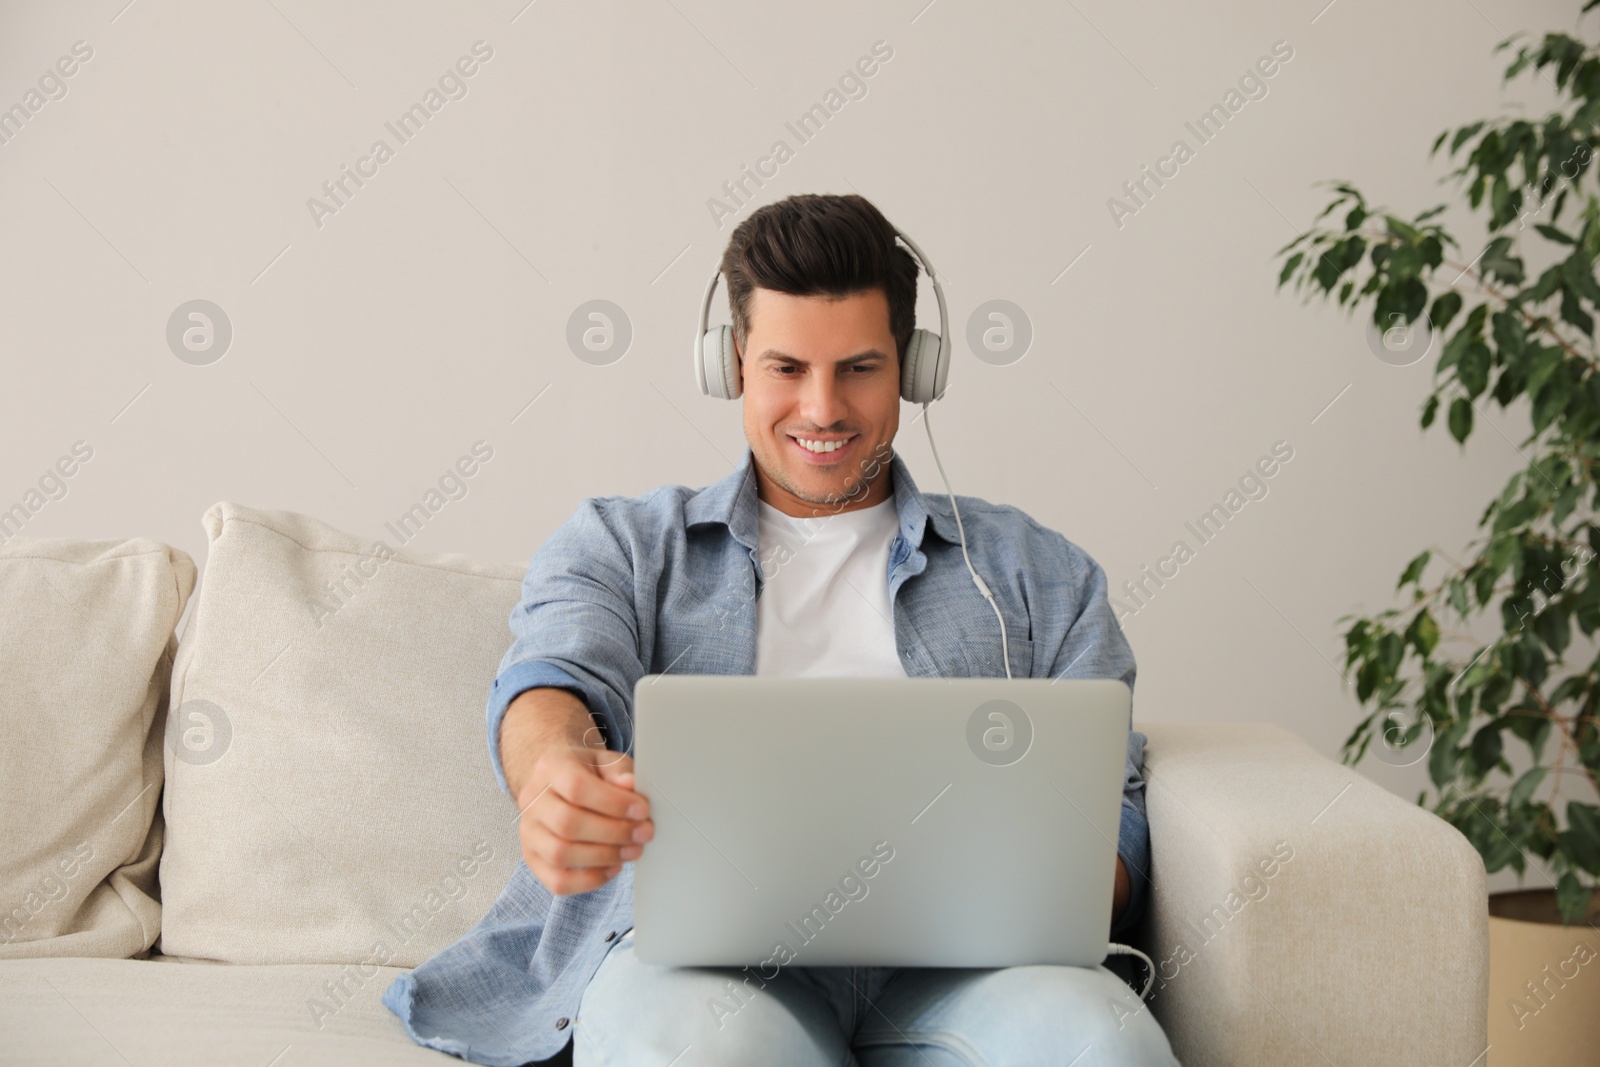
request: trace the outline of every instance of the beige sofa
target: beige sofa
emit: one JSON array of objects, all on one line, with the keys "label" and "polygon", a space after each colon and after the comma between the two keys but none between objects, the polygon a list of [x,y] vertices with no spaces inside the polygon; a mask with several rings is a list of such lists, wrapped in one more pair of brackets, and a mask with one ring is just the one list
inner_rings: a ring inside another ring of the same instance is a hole
[{"label": "beige sofa", "polygon": [[[488,909],[519,860],[514,804],[497,790],[487,757],[483,703],[510,636],[505,619],[518,599],[524,567],[391,549],[300,515],[219,503],[202,518],[209,540],[204,583],[186,554],[145,538],[118,542],[15,538],[0,545],[0,703],[5,743],[0,749],[0,1062],[23,1064],[387,1064],[460,1062],[413,1044],[378,998],[392,979],[458,938]],[[1443,821],[1365,780],[1275,725],[1135,722],[1150,737],[1146,755],[1154,890],[1137,943],[1159,966],[1148,1002],[1186,1067],[1316,1064],[1470,1067],[1486,1046],[1487,923],[1484,867],[1472,847]],[[180,641],[173,631],[192,593],[196,598]]]}]

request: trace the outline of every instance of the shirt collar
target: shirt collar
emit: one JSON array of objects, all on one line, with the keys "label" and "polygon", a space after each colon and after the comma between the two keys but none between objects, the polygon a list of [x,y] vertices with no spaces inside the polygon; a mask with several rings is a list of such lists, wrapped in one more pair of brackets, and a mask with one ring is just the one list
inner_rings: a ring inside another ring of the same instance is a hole
[{"label": "shirt collar", "polygon": [[[702,489],[689,498],[685,506],[686,526],[714,522],[727,526],[735,539],[753,551],[758,548],[759,497],[753,452],[747,444],[739,465],[722,479]],[[934,533],[949,543],[959,543],[959,536],[952,518],[945,516],[941,510],[928,508],[909,471],[898,452],[893,452],[890,464],[900,535],[914,550],[920,548],[925,530],[930,524]]]}]

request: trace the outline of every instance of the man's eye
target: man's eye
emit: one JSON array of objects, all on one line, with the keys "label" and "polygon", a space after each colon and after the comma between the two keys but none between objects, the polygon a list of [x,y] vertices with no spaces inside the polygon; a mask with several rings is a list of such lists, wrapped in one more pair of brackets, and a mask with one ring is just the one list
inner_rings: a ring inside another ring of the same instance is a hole
[{"label": "man's eye", "polygon": [[[848,370],[859,372],[857,376],[865,376],[876,372],[878,368],[872,365],[863,365],[857,364],[849,367]],[[799,368],[789,365],[780,365],[774,368],[781,376],[794,376],[791,372],[798,372]]]}]

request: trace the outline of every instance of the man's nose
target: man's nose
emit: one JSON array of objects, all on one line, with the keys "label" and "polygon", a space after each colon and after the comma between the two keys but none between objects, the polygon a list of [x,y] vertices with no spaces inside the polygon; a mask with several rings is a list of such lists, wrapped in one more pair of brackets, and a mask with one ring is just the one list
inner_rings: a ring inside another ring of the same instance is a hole
[{"label": "man's nose", "polygon": [[802,391],[802,415],[823,433],[829,427],[843,420],[848,406],[845,401],[841,385],[836,376],[831,372],[815,374]]}]

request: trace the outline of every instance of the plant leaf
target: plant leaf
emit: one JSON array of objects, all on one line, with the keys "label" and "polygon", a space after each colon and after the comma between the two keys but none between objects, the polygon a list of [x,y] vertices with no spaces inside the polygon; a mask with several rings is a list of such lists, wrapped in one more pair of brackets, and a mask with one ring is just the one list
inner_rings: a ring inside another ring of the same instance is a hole
[{"label": "plant leaf", "polygon": [[1564,851],[1575,864],[1591,873],[1600,873],[1600,808],[1576,800],[1568,801],[1567,812],[1568,829],[1560,835]]},{"label": "plant leaf", "polygon": [[1466,397],[1456,397],[1451,404],[1448,415],[1449,430],[1452,437],[1462,444],[1471,433],[1473,422],[1473,407]]},{"label": "plant leaf", "polygon": [[1471,744],[1472,759],[1480,774],[1488,773],[1499,760],[1503,750],[1503,742],[1498,724],[1491,722],[1481,727],[1476,733]]},{"label": "plant leaf", "polygon": [[1437,645],[1440,631],[1430,612],[1425,609],[1418,613],[1407,630],[1406,638],[1423,658],[1429,656]]},{"label": "plant leaf", "polygon": [[1585,886],[1573,871],[1569,870],[1561,875],[1557,887],[1557,902],[1564,921],[1569,924],[1576,924],[1583,919],[1593,892],[1591,887]]},{"label": "plant leaf", "polygon": [[1460,146],[1464,142],[1478,132],[1485,123],[1481,120],[1470,125],[1462,127],[1457,130],[1450,146],[1449,153],[1453,156]]},{"label": "plant leaf", "polygon": [[1534,226],[1537,231],[1547,238],[1566,245],[1575,245],[1577,241],[1556,227],[1541,223]]},{"label": "plant leaf", "polygon": [[1427,549],[1414,558],[1409,562],[1401,575],[1396,587],[1397,590],[1410,582],[1417,582],[1431,557],[1431,549]]},{"label": "plant leaf", "polygon": [[1567,609],[1559,605],[1550,605],[1536,617],[1535,628],[1541,638],[1558,658],[1567,646],[1570,639],[1570,629]]},{"label": "plant leaf", "polygon": [[1304,252],[1297,252],[1287,261],[1280,274],[1278,285],[1281,288],[1304,258]]},{"label": "plant leaf", "polygon": [[1462,303],[1462,297],[1460,293],[1453,290],[1440,295],[1434,302],[1430,320],[1431,325],[1434,330],[1442,333],[1460,310]]},{"label": "plant leaf", "polygon": [[1594,325],[1593,317],[1586,313],[1582,308],[1573,289],[1563,285],[1560,306],[1560,312],[1562,319],[1582,330],[1586,336],[1593,337]]},{"label": "plant leaf", "polygon": [[1508,800],[1508,807],[1517,807],[1527,802],[1536,788],[1546,776],[1547,768],[1536,766],[1531,768],[1520,777],[1510,792]]}]

